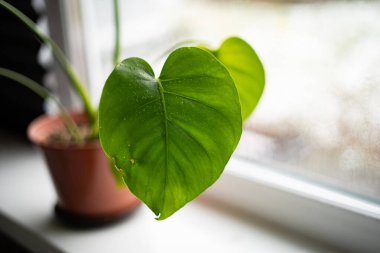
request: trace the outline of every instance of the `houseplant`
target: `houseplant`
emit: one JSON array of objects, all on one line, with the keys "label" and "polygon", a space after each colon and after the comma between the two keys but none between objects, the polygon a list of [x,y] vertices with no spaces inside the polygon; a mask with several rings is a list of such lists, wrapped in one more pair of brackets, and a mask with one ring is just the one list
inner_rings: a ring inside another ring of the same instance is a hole
[{"label": "houseplant", "polygon": [[[34,24],[4,1],[0,0],[0,5],[13,13],[30,28],[42,41],[50,46],[54,56],[67,75],[82,100],[89,125],[89,136],[94,139],[99,135],[102,148],[112,164],[112,168],[119,183],[127,185],[131,192],[154,212],[159,220],[165,219],[200,194],[218,179],[240,139],[242,128],[242,120],[246,119],[255,107],[262,93],[264,86],[264,72],[261,62],[252,48],[242,39],[235,37],[225,40],[217,50],[212,50],[203,46],[179,48],[170,53],[163,67],[160,75],[156,78],[150,65],[141,58],[129,58],[118,63],[118,45],[114,57],[116,66],[107,79],[102,93],[98,111],[91,105],[85,86],[81,84],[74,71],[61,51],[50,38],[38,31]],[[80,131],[75,125],[77,119],[70,120],[71,115],[64,113],[69,132],[73,136]],[[72,137],[77,140],[76,147],[80,146],[82,142],[87,142],[81,137]],[[116,13],[118,13],[118,2],[114,0]],[[16,75],[7,75],[0,69],[0,73],[11,78]],[[116,32],[119,29],[116,15]]]}]

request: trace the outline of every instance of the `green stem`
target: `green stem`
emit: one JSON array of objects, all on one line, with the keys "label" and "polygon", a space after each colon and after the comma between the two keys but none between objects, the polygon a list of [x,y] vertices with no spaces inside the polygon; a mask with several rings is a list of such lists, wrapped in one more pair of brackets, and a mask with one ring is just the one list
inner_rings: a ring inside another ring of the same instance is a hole
[{"label": "green stem", "polygon": [[0,6],[2,6],[13,14],[31,30],[45,43],[50,46],[53,54],[55,58],[68,77],[71,83],[81,98],[83,102],[84,106],[89,118],[91,124],[96,121],[97,116],[95,111],[91,103],[87,90],[77,75],[62,51],[58,46],[52,39],[41,32],[32,20],[31,20],[16,8],[4,1],[0,0]]},{"label": "green stem", "polygon": [[113,61],[115,67],[119,62],[120,60],[120,39],[121,41],[120,34],[120,24],[119,5],[119,0],[115,0],[113,1],[114,5],[114,16],[115,34],[115,41],[114,50]]},{"label": "green stem", "polygon": [[77,144],[82,144],[84,141],[81,135],[78,127],[74,121],[59,100],[45,88],[37,83],[31,79],[25,76],[11,70],[0,67],[0,76],[3,76],[15,81],[26,87],[44,99],[51,98],[55,102],[59,109],[64,121],[66,127],[72,137]]},{"label": "green stem", "polygon": [[194,44],[198,45],[202,43],[202,42],[195,40],[184,40],[186,41],[182,41],[178,42],[168,49],[166,50],[160,55],[155,59],[152,62],[153,65],[157,64],[160,60],[179,47],[186,46],[194,45]]}]

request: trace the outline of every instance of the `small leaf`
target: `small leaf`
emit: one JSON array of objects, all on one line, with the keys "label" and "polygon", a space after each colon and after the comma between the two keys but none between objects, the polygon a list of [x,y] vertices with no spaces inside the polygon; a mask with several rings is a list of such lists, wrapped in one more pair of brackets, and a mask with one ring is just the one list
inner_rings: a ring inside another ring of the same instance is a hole
[{"label": "small leaf", "polygon": [[236,37],[231,37],[224,41],[218,50],[212,52],[217,58],[219,60],[226,66],[235,82],[238,91],[241,104],[242,117],[244,121],[252,112],[256,106],[263,92],[265,84],[265,74],[263,66],[259,58],[252,47],[246,42],[240,38]]},{"label": "small leaf", "polygon": [[101,144],[106,153],[124,173],[124,179],[130,190],[140,199],[157,215],[159,220],[165,219],[201,193],[218,179],[236,146],[240,138],[242,126],[239,98],[233,81],[225,67],[211,53],[198,48],[180,48],[169,55],[159,78],[155,78],[153,71],[147,62],[138,58],[129,58],[120,63],[111,74],[106,82],[101,98],[99,111]]}]

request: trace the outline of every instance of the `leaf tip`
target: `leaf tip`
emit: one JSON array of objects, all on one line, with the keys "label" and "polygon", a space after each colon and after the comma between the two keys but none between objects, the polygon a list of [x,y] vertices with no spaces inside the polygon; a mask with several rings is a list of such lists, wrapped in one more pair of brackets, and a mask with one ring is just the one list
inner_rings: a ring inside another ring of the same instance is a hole
[{"label": "leaf tip", "polygon": [[155,219],[155,220],[160,221],[164,220],[169,217],[171,216],[169,215],[162,215],[162,213],[159,213]]}]

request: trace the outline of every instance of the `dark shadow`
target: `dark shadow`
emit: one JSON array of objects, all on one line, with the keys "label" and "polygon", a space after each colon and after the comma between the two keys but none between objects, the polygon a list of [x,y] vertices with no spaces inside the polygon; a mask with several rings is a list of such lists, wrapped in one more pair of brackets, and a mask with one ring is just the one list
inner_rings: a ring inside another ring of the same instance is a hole
[{"label": "dark shadow", "polygon": [[[41,44],[30,30],[16,18],[3,8],[0,8],[0,67],[9,69],[22,74],[41,84],[45,71],[38,62],[38,56]],[[0,77],[0,106],[1,122],[0,129],[6,129],[25,137],[26,135],[26,127],[34,118],[43,113],[43,99],[35,94],[31,91],[17,83],[7,78]],[[30,0],[23,1],[15,0],[6,0],[17,8],[34,21],[38,20],[39,15],[33,8]]]},{"label": "dark shadow", "polygon": [[0,252],[15,253],[29,253],[32,251],[29,251],[25,248],[17,243],[13,240],[4,234],[0,232]]},{"label": "dark shadow", "polygon": [[126,213],[123,213],[117,216],[113,217],[93,218],[86,216],[75,214],[64,210],[57,205],[54,206],[54,212],[47,222],[46,226],[55,228],[68,229],[78,231],[92,230],[115,226],[121,222],[125,222],[133,218],[133,217],[141,205],[141,202],[135,207]]}]

